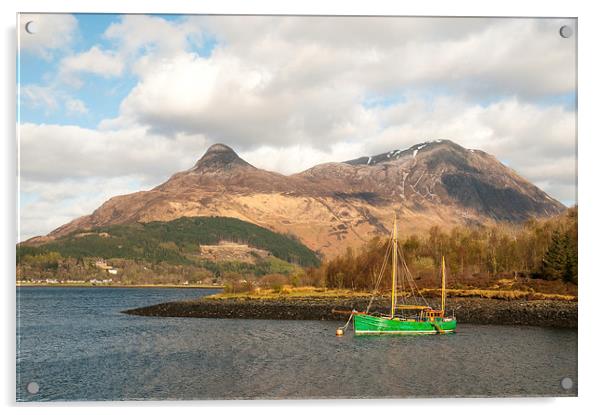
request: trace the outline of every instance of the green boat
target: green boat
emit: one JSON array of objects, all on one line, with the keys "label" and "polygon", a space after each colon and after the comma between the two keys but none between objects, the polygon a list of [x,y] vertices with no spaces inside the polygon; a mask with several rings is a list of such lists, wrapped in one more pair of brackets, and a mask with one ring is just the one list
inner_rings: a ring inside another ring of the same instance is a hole
[{"label": "green boat", "polygon": [[[445,260],[442,256],[441,273],[442,286],[441,295],[441,306],[439,310],[431,308],[426,300],[421,296],[404,259],[403,254],[398,247],[397,230],[397,223],[395,219],[393,229],[385,257],[386,264],[390,255],[392,262],[391,306],[390,313],[386,315],[370,313],[370,309],[374,295],[365,312],[352,311],[352,315],[355,335],[378,335],[383,334],[396,335],[419,334],[444,334],[456,332],[456,320],[454,316],[446,316],[445,309],[446,294],[445,289]],[[375,294],[382,279],[385,267],[383,266],[376,285]],[[406,301],[410,294],[415,302],[407,304]],[[409,290],[409,294],[405,293],[404,289]],[[401,273],[398,271],[401,263]]]}]

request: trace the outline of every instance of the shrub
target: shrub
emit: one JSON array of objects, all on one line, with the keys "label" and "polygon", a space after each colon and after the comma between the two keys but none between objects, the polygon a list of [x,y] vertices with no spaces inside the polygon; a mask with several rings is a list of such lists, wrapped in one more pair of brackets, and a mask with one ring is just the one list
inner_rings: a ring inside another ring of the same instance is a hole
[{"label": "shrub", "polygon": [[229,293],[249,293],[255,290],[254,284],[250,281],[246,280],[241,280],[243,281],[237,280],[239,281],[231,281],[225,284],[224,288],[224,292]]},{"label": "shrub", "polygon": [[269,288],[279,292],[288,281],[288,278],[281,274],[269,274],[260,278],[259,282],[260,286],[264,288]]}]

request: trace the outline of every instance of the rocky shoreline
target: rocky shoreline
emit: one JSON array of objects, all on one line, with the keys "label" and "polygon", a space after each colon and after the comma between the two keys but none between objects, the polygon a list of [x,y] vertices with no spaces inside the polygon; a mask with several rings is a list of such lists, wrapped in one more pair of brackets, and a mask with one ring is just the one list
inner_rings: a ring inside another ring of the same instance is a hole
[{"label": "rocky shoreline", "polygon": [[[335,310],[365,310],[369,300],[368,298],[347,299],[304,298],[256,299],[212,299],[203,298],[195,300],[170,302],[123,311],[127,314],[142,316],[167,317],[222,318],[294,320],[347,320],[348,314],[332,312]],[[524,325],[565,328],[577,328],[578,318],[577,302],[541,300],[504,300],[477,298],[448,298],[447,309],[454,314],[460,323],[510,325]],[[373,303],[371,311],[387,313],[388,300],[376,299]]]}]

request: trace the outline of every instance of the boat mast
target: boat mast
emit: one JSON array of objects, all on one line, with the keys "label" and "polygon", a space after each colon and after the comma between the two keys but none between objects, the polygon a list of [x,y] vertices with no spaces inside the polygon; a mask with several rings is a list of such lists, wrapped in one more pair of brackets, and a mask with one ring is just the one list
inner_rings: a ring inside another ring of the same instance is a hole
[{"label": "boat mast", "polygon": [[396,287],[397,281],[396,283],[397,259],[397,228],[396,215],[394,221],[393,235],[392,270],[392,283],[391,306],[391,318],[393,318],[395,314],[396,304]]},{"label": "boat mast", "polygon": [[445,272],[445,260],[443,255],[442,258],[442,284],[441,305],[441,310],[443,315],[445,312],[445,303],[446,295],[445,291],[446,287]]}]

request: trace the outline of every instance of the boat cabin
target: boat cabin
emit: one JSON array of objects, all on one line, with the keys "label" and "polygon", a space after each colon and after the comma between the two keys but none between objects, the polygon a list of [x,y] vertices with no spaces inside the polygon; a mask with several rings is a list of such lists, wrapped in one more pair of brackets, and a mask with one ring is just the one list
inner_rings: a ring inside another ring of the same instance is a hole
[{"label": "boat cabin", "polygon": [[426,309],[421,311],[420,319],[424,320],[433,321],[437,318],[443,318],[445,313],[443,310],[436,310],[429,308]]}]

